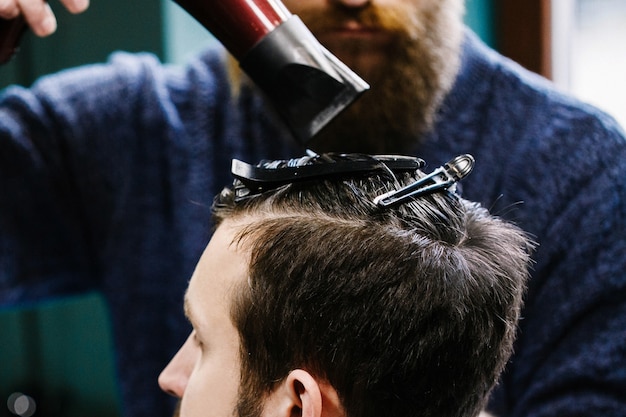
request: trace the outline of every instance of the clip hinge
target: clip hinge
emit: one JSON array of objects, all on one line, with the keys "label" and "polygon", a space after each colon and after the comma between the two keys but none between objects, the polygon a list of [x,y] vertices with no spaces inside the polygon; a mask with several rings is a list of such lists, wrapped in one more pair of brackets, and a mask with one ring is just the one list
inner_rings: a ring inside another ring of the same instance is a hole
[{"label": "clip hinge", "polygon": [[464,154],[456,157],[449,161],[426,176],[413,183],[399,189],[380,195],[374,199],[374,203],[381,207],[385,208],[403,203],[411,199],[436,192],[440,190],[446,190],[468,175],[472,171],[474,164],[474,159],[472,155]]}]

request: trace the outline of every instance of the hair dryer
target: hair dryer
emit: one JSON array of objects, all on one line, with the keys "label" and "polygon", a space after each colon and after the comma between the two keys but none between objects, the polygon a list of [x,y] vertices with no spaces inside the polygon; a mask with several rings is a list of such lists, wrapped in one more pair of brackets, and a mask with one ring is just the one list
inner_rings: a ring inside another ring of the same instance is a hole
[{"label": "hair dryer", "polygon": [[241,68],[269,98],[296,138],[305,143],[370,86],[320,44],[298,17],[291,14],[280,0],[174,0],[214,35],[239,62]]},{"label": "hair dryer", "polygon": [[[291,131],[300,142],[305,143],[310,139],[361,94],[369,88],[368,84],[322,46],[297,16],[290,13],[280,0],[174,0],[215,36],[238,61],[242,69],[268,97]],[[25,26],[23,19],[19,18],[12,21],[0,21],[0,63],[7,60],[14,53]]]}]

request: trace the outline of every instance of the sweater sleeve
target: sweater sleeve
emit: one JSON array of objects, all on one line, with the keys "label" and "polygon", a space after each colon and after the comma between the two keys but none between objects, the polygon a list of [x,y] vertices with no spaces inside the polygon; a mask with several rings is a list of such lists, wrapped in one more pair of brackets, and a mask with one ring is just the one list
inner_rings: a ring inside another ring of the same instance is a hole
[{"label": "sweater sleeve", "polygon": [[[121,212],[127,211],[126,203],[132,193],[137,205],[164,206],[165,185],[163,180],[172,163],[162,156],[166,153],[176,155],[176,144],[170,139],[180,137],[183,129],[177,112],[170,99],[164,74],[166,70],[153,56],[145,55],[115,54],[108,63],[74,69],[43,78],[30,88],[10,87],[0,95],[0,304],[4,306],[95,289],[101,284],[101,275],[108,261],[105,254],[110,243],[108,236]],[[151,189],[155,193],[133,194],[137,189]]]}]

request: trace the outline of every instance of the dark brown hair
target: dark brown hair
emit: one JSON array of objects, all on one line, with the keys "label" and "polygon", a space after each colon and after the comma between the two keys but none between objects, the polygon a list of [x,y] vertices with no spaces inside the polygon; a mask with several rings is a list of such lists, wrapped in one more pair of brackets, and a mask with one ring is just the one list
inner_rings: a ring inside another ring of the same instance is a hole
[{"label": "dark brown hair", "polygon": [[[372,201],[374,197],[399,186],[384,176],[305,182],[287,186],[235,203],[231,190],[226,190],[215,200],[214,209],[215,221],[250,215],[236,241],[250,251],[249,281],[239,289],[231,314],[241,337],[242,377],[240,415],[258,415],[260,401],[294,368],[302,368],[329,382],[337,391],[349,417],[470,416],[478,414],[510,355],[526,281],[531,244],[520,229],[489,214],[484,208],[448,192],[434,193],[393,209],[379,209]],[[409,174],[399,182],[406,184],[416,180]]]}]

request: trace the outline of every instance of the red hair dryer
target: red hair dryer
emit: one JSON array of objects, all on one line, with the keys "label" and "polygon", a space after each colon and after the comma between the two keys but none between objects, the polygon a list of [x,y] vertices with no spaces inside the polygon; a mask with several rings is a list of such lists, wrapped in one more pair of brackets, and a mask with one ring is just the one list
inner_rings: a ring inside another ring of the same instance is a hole
[{"label": "red hair dryer", "polygon": [[[298,17],[291,14],[280,0],[174,0],[215,36],[238,61],[242,69],[269,98],[294,135],[300,142],[305,143],[359,96],[369,88],[368,84],[353,72],[320,44]],[[21,34],[26,27],[22,18],[11,21],[0,21],[0,63],[7,60],[14,53]]]}]

